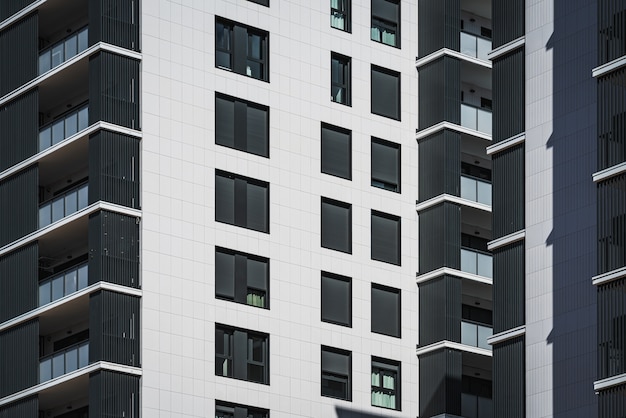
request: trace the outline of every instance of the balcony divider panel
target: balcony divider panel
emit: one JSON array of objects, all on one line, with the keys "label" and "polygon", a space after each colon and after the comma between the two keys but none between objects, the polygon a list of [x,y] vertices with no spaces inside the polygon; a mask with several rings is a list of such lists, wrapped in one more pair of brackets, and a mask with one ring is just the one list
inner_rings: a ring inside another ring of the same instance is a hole
[{"label": "balcony divider panel", "polygon": [[460,278],[448,275],[445,275],[437,279],[432,280],[419,284],[419,316],[420,320],[419,335],[419,346],[425,346],[439,341],[446,340],[456,342],[461,342],[461,331],[462,283]]},{"label": "balcony divider panel", "polygon": [[89,236],[88,240],[89,250],[89,284],[105,281],[130,287],[139,288],[139,229],[136,218],[106,211],[102,211],[90,216],[89,223]]},{"label": "balcony divider panel", "polygon": [[38,13],[33,13],[15,23],[0,33],[0,97],[12,91],[22,85],[38,76],[38,62],[39,56],[38,33]]},{"label": "balcony divider panel", "polygon": [[132,137],[110,131],[102,130],[90,137],[89,144],[89,204],[99,200],[139,209],[139,183],[140,169],[139,164],[140,152],[139,141]]},{"label": "balcony divider panel", "polygon": [[626,385],[621,385],[600,391],[598,395],[599,413],[599,418],[621,418],[626,416]]},{"label": "balcony divider panel", "polygon": [[624,359],[626,359],[626,277],[597,287],[598,288],[598,378],[602,379],[626,373],[626,365]]},{"label": "balcony divider panel", "polygon": [[626,266],[626,173],[621,175],[610,178],[598,184],[597,200],[598,260],[598,275]]},{"label": "balcony divider panel", "polygon": [[460,134],[446,129],[430,136],[424,138],[419,141],[419,201],[422,202],[445,193],[455,196],[460,196],[460,188],[461,164],[460,160],[461,150],[461,143]]},{"label": "balcony divider panel", "polygon": [[492,156],[493,178],[492,182],[493,198],[492,206],[493,210],[493,231],[494,239],[499,238],[523,229],[525,224],[525,169],[524,165],[525,159],[525,145],[521,144],[505,150]]},{"label": "balcony divider panel", "polygon": [[460,261],[461,221],[460,217],[461,213],[460,207],[456,204],[448,202],[443,203],[424,210],[419,213],[419,254],[420,268],[419,273],[423,274],[442,267],[448,267],[456,269],[460,269]]},{"label": "balcony divider panel", "polygon": [[4,322],[38,307],[38,243],[35,242],[0,258],[0,323]]},{"label": "balcony divider panel", "polygon": [[35,0],[2,0],[0,3],[0,22],[5,20],[21,10],[27,6],[35,2]]},{"label": "balcony divider panel", "polygon": [[626,69],[623,68],[617,71],[612,72],[598,80],[598,171],[626,161]]},{"label": "balcony divider panel", "polygon": [[36,164],[26,169],[1,182],[0,183],[0,247],[18,239],[36,230],[38,225],[38,188],[39,184],[38,167]]},{"label": "balcony divider panel", "polygon": [[39,407],[38,396],[32,396],[7,405],[0,408],[0,418],[30,418],[37,417],[39,412]]},{"label": "balcony divider panel", "polygon": [[0,172],[34,155],[38,152],[38,130],[39,122],[38,118],[39,106],[39,98],[37,89],[33,89],[7,104],[0,107],[0,148],[2,151],[0,154]]},{"label": "balcony divider panel", "polygon": [[101,361],[106,361],[131,366],[140,367],[140,342],[139,338],[140,332],[140,299],[133,296],[107,291],[100,291],[90,296],[89,319],[90,332],[89,351],[90,363]]},{"label": "balcony divider panel", "polygon": [[419,68],[418,72],[419,94],[419,129],[421,130],[429,127],[441,122],[446,121],[456,124],[460,124],[460,113],[461,109],[460,92],[460,61],[455,58],[444,56]]},{"label": "balcony divider panel", "polygon": [[140,378],[141,377],[103,370],[89,375],[89,418],[124,417],[140,417]]},{"label": "balcony divider panel", "polygon": [[140,51],[139,36],[139,0],[89,0],[89,45],[93,45],[101,41],[107,43],[135,51]]},{"label": "balcony divider panel", "polygon": [[525,27],[525,0],[493,0],[492,5],[493,42],[494,49],[518,38],[524,35]]},{"label": "balcony divider panel", "polygon": [[418,8],[418,42],[419,57],[424,57],[443,48],[447,48],[456,51],[460,51],[460,24],[461,20],[460,13],[461,9],[460,0],[419,0]]},{"label": "balcony divider panel", "polygon": [[462,369],[462,353],[458,351],[449,349],[442,349],[424,354],[419,357],[419,404],[420,417],[431,417],[443,414],[461,415]]},{"label": "balcony divider panel", "polygon": [[494,333],[498,333],[523,325],[525,321],[525,241],[518,241],[510,245],[494,250],[493,255],[493,268],[494,272],[493,291],[493,311],[498,313],[493,316]]},{"label": "balcony divider panel", "polygon": [[493,130],[492,139],[495,144],[525,131],[525,53],[524,48],[519,48],[493,61],[492,79],[493,93],[493,111],[492,116]]},{"label": "balcony divider panel", "polygon": [[39,383],[39,325],[38,318],[11,328],[4,332],[0,333],[0,398],[17,392]]},{"label": "balcony divider panel", "polygon": [[493,346],[493,381],[494,417],[521,418],[525,418],[525,403],[526,399],[525,392],[525,341],[523,336],[508,340]]},{"label": "balcony divider panel", "polygon": [[597,65],[599,66],[618,58],[626,54],[626,3],[622,0],[602,0],[598,2],[598,53],[599,61]]}]

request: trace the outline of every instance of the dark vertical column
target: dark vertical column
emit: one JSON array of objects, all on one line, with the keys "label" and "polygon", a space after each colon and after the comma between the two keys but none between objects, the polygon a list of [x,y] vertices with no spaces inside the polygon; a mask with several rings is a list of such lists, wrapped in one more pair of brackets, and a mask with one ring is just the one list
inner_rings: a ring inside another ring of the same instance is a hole
[{"label": "dark vertical column", "polygon": [[0,258],[0,323],[4,322],[31,310],[37,307],[38,303],[38,243],[36,242],[27,246],[21,248]]},{"label": "dark vertical column", "polygon": [[89,418],[95,418],[118,417],[139,417],[140,405],[140,389],[139,385],[140,381],[140,377],[103,370],[90,375],[89,380]]},{"label": "dark vertical column", "polygon": [[419,284],[419,345],[423,347],[436,342],[444,340],[456,342],[460,342],[461,315],[462,297],[462,284],[461,279],[453,276],[445,275],[441,277]]},{"label": "dark vertical column", "polygon": [[493,42],[493,48],[496,48],[525,35],[525,0],[493,0],[492,5]]},{"label": "dark vertical column", "polygon": [[460,60],[446,56],[422,66],[418,70],[419,94],[419,129],[424,129],[441,122],[446,121],[456,124],[460,124],[460,97],[461,93],[460,84]]},{"label": "dark vertical column", "polygon": [[616,59],[622,56],[626,55],[626,3],[622,0],[600,0],[598,3],[598,61],[597,65],[599,66]]},{"label": "dark vertical column", "polygon": [[626,160],[626,69],[622,68],[603,77],[598,80],[598,165],[597,170],[599,171],[620,163]]},{"label": "dark vertical column", "polygon": [[419,212],[419,252],[420,268],[419,273],[423,274],[442,267],[448,267],[456,269],[460,269],[460,243],[461,239],[460,224],[460,207],[454,203],[444,202],[444,203],[434,206]]},{"label": "dark vertical column", "polygon": [[621,385],[599,392],[599,418],[621,418],[626,416],[626,385]]},{"label": "dark vertical column", "polygon": [[494,347],[493,366],[494,417],[521,418],[525,418],[525,349],[524,336],[505,341]]},{"label": "dark vertical column", "polygon": [[0,418],[30,418],[37,417],[39,412],[38,410],[39,404],[38,400],[38,396],[32,396],[7,405],[0,408]]},{"label": "dark vertical column", "polygon": [[33,79],[38,75],[38,14],[34,13],[20,20],[1,32],[0,33],[0,97]]},{"label": "dark vertical column", "polygon": [[525,52],[522,47],[512,52],[496,59],[493,63],[492,79],[493,93],[493,142],[496,143],[514,136],[525,131]]},{"label": "dark vertical column", "polygon": [[235,329],[233,332],[233,358],[235,359],[233,362],[233,377],[240,379],[247,380],[247,361],[244,360],[248,358],[247,352],[248,348],[247,333],[244,331]]},{"label": "dark vertical column", "polygon": [[525,317],[525,253],[524,241],[518,241],[510,245],[496,249],[493,253],[493,266],[494,276],[499,278],[498,282],[493,285],[493,311],[498,313],[493,315],[493,330],[494,334],[524,325]]},{"label": "dark vertical column", "polygon": [[93,45],[101,41],[107,43],[135,51],[140,51],[139,20],[139,0],[89,0],[89,44]]},{"label": "dark vertical column", "polygon": [[418,166],[419,170],[419,201],[422,202],[445,193],[455,196],[460,196],[460,178],[461,172],[460,168],[461,143],[460,134],[456,132],[448,130],[443,130],[432,135],[419,140],[419,162]]},{"label": "dark vertical column", "polygon": [[38,97],[38,89],[33,89],[14,100],[0,107],[0,172],[12,166],[37,153],[38,149],[38,116],[39,108]]},{"label": "dark vertical column", "polygon": [[37,384],[39,379],[39,321],[36,319],[11,328],[4,332],[0,333],[0,398]]},{"label": "dark vertical column", "polygon": [[460,10],[461,12],[460,0],[419,0],[418,9],[418,23],[419,57],[424,57],[443,48],[459,51],[460,45]]},{"label": "dark vertical column", "polygon": [[0,247],[20,238],[36,230],[38,226],[38,186],[39,182],[38,173],[38,167],[34,165],[0,182]]},{"label": "dark vertical column", "polygon": [[493,232],[494,238],[499,238],[524,229],[525,203],[525,194],[524,145],[522,144],[503,151],[492,156],[493,178],[492,182],[493,200],[492,206],[493,212]]},{"label": "dark vertical column", "polygon": [[433,417],[442,414],[450,414],[460,416],[461,412],[462,370],[462,353],[451,349],[443,349],[424,354],[419,357],[419,404],[420,417]]}]

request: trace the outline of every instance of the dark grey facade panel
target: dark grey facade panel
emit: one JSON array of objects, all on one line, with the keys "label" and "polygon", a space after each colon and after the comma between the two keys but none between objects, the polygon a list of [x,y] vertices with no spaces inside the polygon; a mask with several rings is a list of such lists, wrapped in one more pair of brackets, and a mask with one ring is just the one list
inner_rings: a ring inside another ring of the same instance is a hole
[{"label": "dark grey facade panel", "polygon": [[493,251],[493,311],[497,313],[493,317],[493,333],[498,333],[523,325],[525,321],[525,242],[522,240],[507,246],[499,248]]},{"label": "dark grey facade panel", "polygon": [[38,59],[39,55],[38,34],[38,14],[34,13],[20,20],[1,32],[0,33],[0,97],[33,79],[38,75]]},{"label": "dark grey facade panel", "polygon": [[618,58],[626,54],[626,3],[622,0],[598,0],[598,66]]},{"label": "dark grey facade panel", "polygon": [[599,362],[598,379],[602,379],[621,374],[626,373],[626,365],[624,360],[626,357],[626,278],[622,279],[598,286],[598,356]]},{"label": "dark grey facade panel", "polygon": [[89,0],[89,46],[93,45],[101,41],[107,43],[135,51],[140,51],[139,20],[139,0]]},{"label": "dark grey facade panel", "polygon": [[617,71],[612,72],[598,80],[598,170],[602,170],[625,161],[626,161],[626,69],[623,68]]},{"label": "dark grey facade panel", "polygon": [[138,139],[110,131],[102,130],[90,137],[89,144],[89,204],[100,200],[133,208],[140,208],[139,194],[140,182],[140,144]]},{"label": "dark grey facade panel", "polygon": [[457,416],[461,415],[462,369],[462,353],[451,349],[443,349],[424,354],[419,356],[419,405],[420,417],[431,417],[446,413]]},{"label": "dark grey facade panel", "polygon": [[419,0],[418,9],[418,39],[419,43],[418,47],[419,57],[424,57],[443,48],[447,48],[456,51],[460,51],[460,24],[461,20],[460,13],[461,9],[460,0]]},{"label": "dark grey facade panel", "polygon": [[2,0],[0,3],[0,22],[3,21],[24,8],[29,5],[35,2],[35,0]]},{"label": "dark grey facade panel", "polygon": [[140,377],[108,371],[100,371],[90,375],[89,380],[89,417],[94,418],[117,417],[140,417]]},{"label": "dark grey facade panel", "polygon": [[39,108],[38,97],[38,89],[33,89],[7,104],[0,107],[0,172],[16,164],[37,153],[38,149],[38,128],[39,124],[38,117]]},{"label": "dark grey facade panel", "polygon": [[29,311],[36,308],[38,303],[38,243],[35,242],[0,258],[0,323],[4,322]]},{"label": "dark grey facade panel", "polygon": [[419,333],[419,346],[426,346],[436,342],[446,340],[456,342],[460,342],[462,295],[462,282],[460,278],[448,275],[445,275],[437,279],[431,280],[419,284],[419,316],[420,320]]},{"label": "dark grey facade panel", "polygon": [[4,332],[0,333],[0,397],[4,397],[39,383],[39,325],[38,318],[11,328]]},{"label": "dark grey facade panel", "polygon": [[90,296],[89,319],[90,340],[89,355],[90,362],[105,361],[131,366],[140,367],[140,298],[108,291],[100,291]]},{"label": "dark grey facade panel", "polygon": [[0,183],[0,247],[20,238],[36,230],[38,226],[38,186],[39,182],[38,173],[38,167],[34,165],[1,182]]},{"label": "dark grey facade panel", "polygon": [[493,221],[493,233],[494,239],[499,238],[518,231],[524,228],[525,200],[525,157],[524,144],[507,149],[492,156],[492,164],[493,172],[492,187],[493,201],[492,205]]},{"label": "dark grey facade panel", "polygon": [[525,0],[493,0],[492,5],[493,43],[494,49],[525,35]]},{"label": "dark grey facade panel", "polygon": [[492,79],[493,93],[493,132],[492,141],[496,143],[521,133],[525,131],[525,63],[524,48],[519,48],[508,54],[498,58],[493,63]]},{"label": "dark grey facade panel", "polygon": [[444,130],[422,139],[418,142],[419,152],[419,161],[418,165],[419,173],[419,201],[422,202],[445,193],[456,196],[460,196],[460,183],[461,169],[460,158],[461,152],[460,147],[461,145],[460,134],[456,132],[448,130]]},{"label": "dark grey facade panel", "polygon": [[456,269],[460,269],[460,263],[461,221],[460,217],[461,213],[460,206],[449,202],[445,202],[439,205],[434,206],[419,212],[419,260],[420,266],[419,273],[423,274],[442,267],[448,267]]},{"label": "dark grey facade panel", "polygon": [[494,417],[521,418],[526,417],[525,412],[525,404],[526,400],[525,391],[525,347],[524,336],[508,340],[493,346],[493,381]]},{"label": "dark grey facade panel", "polygon": [[39,404],[37,396],[33,396],[7,405],[0,408],[0,418],[33,418],[39,416],[38,414]]},{"label": "dark grey facade panel", "polygon": [[622,418],[626,416],[626,385],[621,385],[605,390],[599,392],[599,418]]},{"label": "dark grey facade panel", "polygon": [[89,250],[89,284],[105,281],[130,287],[139,288],[139,227],[135,217],[104,211],[89,216],[89,236],[88,240]]},{"label": "dark grey facade panel", "polygon": [[610,178],[598,184],[597,220],[598,240],[598,274],[602,274],[618,268],[626,266],[626,174]]},{"label": "dark grey facade panel", "polygon": [[455,58],[445,56],[419,68],[418,72],[419,94],[419,129],[422,130],[443,121],[460,124],[460,109],[461,103],[460,98],[461,94],[460,81],[460,61]]}]

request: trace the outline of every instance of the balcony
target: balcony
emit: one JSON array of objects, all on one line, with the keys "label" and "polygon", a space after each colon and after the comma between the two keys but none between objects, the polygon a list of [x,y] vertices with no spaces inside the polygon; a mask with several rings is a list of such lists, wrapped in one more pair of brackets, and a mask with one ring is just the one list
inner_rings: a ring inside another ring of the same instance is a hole
[{"label": "balcony", "polygon": [[89,363],[89,340],[79,343],[40,359],[39,383],[42,383],[87,366]]},{"label": "balcony", "polygon": [[490,39],[481,37],[467,32],[460,32],[460,52],[463,54],[486,61],[489,61],[487,54],[491,51],[492,47],[492,43]]},{"label": "balcony", "polygon": [[39,76],[60,65],[88,48],[88,27],[84,27],[44,50],[39,54]]},{"label": "balcony", "polygon": [[74,213],[88,206],[88,183],[83,183],[83,184],[64,193],[47,202],[40,206],[39,211],[39,228],[42,228]]},{"label": "balcony", "polygon": [[54,145],[88,127],[89,121],[88,113],[89,111],[88,104],[86,103],[63,115],[56,120],[40,128],[39,135],[39,152],[40,152]]},{"label": "balcony", "polygon": [[466,103],[461,103],[461,125],[468,128],[490,135],[492,134],[492,114],[490,110],[473,106]]},{"label": "balcony", "polygon": [[493,403],[492,399],[466,393],[461,393],[461,415],[465,418],[493,418]]},{"label": "balcony", "polygon": [[492,266],[492,256],[469,248],[461,248],[461,270],[465,272],[491,278],[493,277]]},{"label": "balcony", "polygon": [[461,197],[465,199],[491,206],[492,202],[492,187],[491,183],[471,177],[461,175]]},{"label": "balcony", "polygon": [[46,279],[39,284],[39,307],[47,304],[78,291],[88,286],[88,263],[85,262],[52,277]]},{"label": "balcony", "polygon": [[481,324],[465,320],[461,320],[461,343],[467,345],[484,349],[491,351],[491,346],[487,343],[487,339],[492,335],[493,331],[491,327]]}]

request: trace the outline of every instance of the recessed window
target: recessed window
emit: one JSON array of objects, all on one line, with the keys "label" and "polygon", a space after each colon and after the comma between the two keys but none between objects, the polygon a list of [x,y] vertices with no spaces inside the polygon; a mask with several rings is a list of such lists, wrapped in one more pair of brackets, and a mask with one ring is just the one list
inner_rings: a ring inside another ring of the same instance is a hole
[{"label": "recessed window", "polygon": [[375,357],[372,357],[371,374],[371,405],[396,410],[400,410],[400,363],[398,362]]},{"label": "recessed window", "polygon": [[269,384],[269,335],[262,333],[216,324],[215,337],[216,344],[215,349],[215,375],[250,381],[258,383]]},{"label": "recessed window", "polygon": [[401,176],[400,169],[400,144],[390,142],[375,138],[372,138],[371,145],[371,186],[395,192],[400,192],[400,180]]},{"label": "recessed window", "polygon": [[352,252],[351,245],[352,241],[351,232],[351,205],[347,203],[341,202],[326,198],[322,198],[321,209],[321,243],[322,247],[348,253]]},{"label": "recessed window", "polygon": [[262,232],[269,233],[269,183],[221,171],[216,169],[215,180],[216,195],[215,200],[216,221],[230,224]]},{"label": "recessed window", "polygon": [[351,306],[351,278],[330,273],[322,272],[321,279],[321,320],[327,322],[339,325],[351,326],[352,307]]},{"label": "recessed window", "polygon": [[371,259],[398,265],[401,265],[401,247],[400,243],[401,225],[400,217],[376,211],[371,211]]},{"label": "recessed window", "polygon": [[330,0],[331,6],[331,27],[348,32],[351,30],[350,25],[350,6],[351,0]]},{"label": "recessed window", "polygon": [[399,0],[372,0],[371,5],[372,9],[371,20],[371,39],[375,41],[396,47],[400,47],[400,7]]},{"label": "recessed window", "polygon": [[321,170],[323,173],[351,180],[351,131],[323,123],[322,122],[321,133]]},{"label": "recessed window", "polygon": [[371,332],[397,337],[401,337],[400,304],[400,290],[375,284],[372,284],[371,295]]},{"label": "recessed window", "polygon": [[322,346],[321,355],[321,393],[323,396],[351,401],[351,352],[328,347]]},{"label": "recessed window", "polygon": [[237,404],[216,400],[216,409],[215,418],[269,418],[269,411],[266,409],[258,408],[245,405]]},{"label": "recessed window", "polygon": [[215,101],[215,140],[216,144],[265,157],[269,157],[269,107],[220,94],[216,94]]},{"label": "recessed window", "polygon": [[375,114],[397,120],[401,120],[400,105],[400,73],[372,65],[371,70],[371,112]]},{"label": "recessed window", "polygon": [[347,105],[351,105],[351,77],[350,58],[336,53],[331,53],[331,101]]},{"label": "recessed window", "polygon": [[216,67],[232,71],[236,73],[244,75],[264,81],[269,81],[269,73],[268,69],[269,63],[268,55],[269,47],[269,36],[268,32],[224,19],[216,17],[215,29],[216,29],[216,53],[215,63]]},{"label": "recessed window", "polygon": [[269,288],[268,283],[269,279],[269,259],[227,249],[221,248],[216,248],[215,253],[215,291],[216,297],[240,303],[263,308],[269,308]]}]

